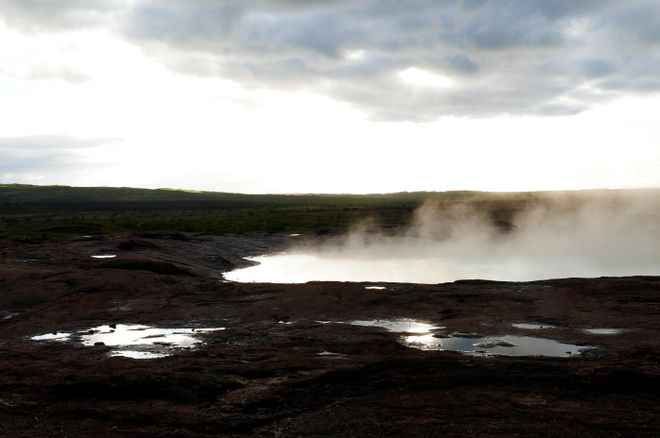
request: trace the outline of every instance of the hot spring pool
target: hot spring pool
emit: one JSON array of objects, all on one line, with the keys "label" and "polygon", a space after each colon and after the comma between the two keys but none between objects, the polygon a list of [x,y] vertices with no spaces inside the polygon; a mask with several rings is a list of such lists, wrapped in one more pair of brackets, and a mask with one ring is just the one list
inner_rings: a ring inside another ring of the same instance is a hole
[{"label": "hot spring pool", "polygon": [[432,284],[467,279],[481,279],[507,281],[530,281],[556,278],[643,275],[660,275],[660,266],[615,266],[593,259],[567,256],[549,257],[524,255],[468,257],[457,255],[451,257],[425,254],[393,253],[379,255],[354,253],[292,252],[248,258],[258,264],[223,274],[226,280],[240,282],[287,283],[304,283],[310,281],[392,282]]}]

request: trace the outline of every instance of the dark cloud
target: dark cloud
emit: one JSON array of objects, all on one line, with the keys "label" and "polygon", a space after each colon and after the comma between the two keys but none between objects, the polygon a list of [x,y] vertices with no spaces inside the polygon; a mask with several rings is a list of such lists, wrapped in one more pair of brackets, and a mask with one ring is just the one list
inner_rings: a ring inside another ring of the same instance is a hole
[{"label": "dark cloud", "polygon": [[82,28],[101,23],[110,15],[118,10],[119,6],[124,3],[118,0],[0,0],[0,20],[17,27],[32,31],[41,31],[50,29],[69,30]]},{"label": "dark cloud", "polygon": [[[617,1],[613,0],[466,0],[448,1],[426,0],[324,0],[139,0],[132,2],[65,0],[58,2],[30,0],[0,0],[2,15],[14,12],[20,21],[35,23],[87,23],[111,15],[114,29],[174,70],[189,74],[229,78],[256,87],[313,89],[346,101],[374,117],[401,120],[426,120],[445,115],[486,116],[501,114],[571,114],[590,107],[607,96],[630,92],[643,93],[660,91],[658,68],[660,57],[660,3],[654,0]],[[454,88],[412,87],[399,79],[398,73],[412,66],[454,79]]]}]

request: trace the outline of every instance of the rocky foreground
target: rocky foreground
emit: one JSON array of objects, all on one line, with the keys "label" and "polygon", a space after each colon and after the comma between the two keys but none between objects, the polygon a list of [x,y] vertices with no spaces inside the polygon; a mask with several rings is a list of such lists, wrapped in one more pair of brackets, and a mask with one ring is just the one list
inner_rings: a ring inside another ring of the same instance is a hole
[{"label": "rocky foreground", "polygon": [[[240,258],[285,247],[288,238],[276,235],[214,236],[154,233],[83,238],[60,242],[0,241],[0,435],[5,436],[135,437],[280,436],[657,436],[660,432],[660,278],[648,277],[555,280],[525,283],[467,281],[435,285],[389,284],[386,290],[365,289],[366,283],[242,284],[222,282],[221,272],[246,264]],[[594,347],[573,358],[482,356],[443,351],[426,351],[401,344],[402,334],[339,322],[372,319],[411,318],[444,327],[444,335],[460,332],[492,335],[523,334]],[[91,328],[107,325],[109,331],[131,324],[173,328],[225,328],[199,334],[199,343],[174,350],[171,356],[149,359],[114,357],[115,347],[99,342],[86,346],[78,339]],[[511,323],[531,321],[554,326],[538,332],[512,327]],[[591,335],[582,328],[626,328],[615,335]],[[35,341],[30,337],[53,333],[73,333],[73,338]],[[95,259],[89,256],[115,254],[117,258]]]}]

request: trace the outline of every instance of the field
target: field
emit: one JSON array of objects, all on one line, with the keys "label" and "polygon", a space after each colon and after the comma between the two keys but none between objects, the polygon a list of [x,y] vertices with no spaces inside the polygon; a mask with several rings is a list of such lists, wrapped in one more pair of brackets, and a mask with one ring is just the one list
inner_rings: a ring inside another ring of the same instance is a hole
[{"label": "field", "polygon": [[258,232],[306,232],[335,233],[344,231],[359,222],[369,220],[384,228],[405,226],[410,222],[413,212],[425,201],[432,200],[448,208],[457,205],[468,205],[488,213],[495,222],[508,223],[517,212],[532,205],[537,205],[559,195],[573,202],[578,202],[595,194],[615,198],[625,191],[589,191],[558,194],[549,192],[527,193],[447,192],[420,192],[367,195],[251,195],[209,192],[195,192],[122,188],[82,188],[58,186],[0,185],[0,237],[22,237],[42,239],[71,236],[128,232],[160,231],[199,232],[212,234]]},{"label": "field", "polygon": [[[401,283],[379,284],[387,289],[365,289],[372,283],[312,282],[301,285],[223,282],[222,273],[249,264],[243,258],[288,248],[292,233],[305,232],[313,242],[330,238],[365,220],[384,232],[408,226],[422,202],[432,197],[441,210],[466,207],[482,211],[497,228],[507,232],[519,212],[560,197],[568,210],[596,196],[617,204],[623,192],[604,192],[500,194],[468,192],[349,196],[243,195],[131,189],[0,186],[0,304],[0,436],[98,437],[333,436],[578,436],[585,437],[656,436],[660,426],[660,277],[576,278],[526,282],[463,281],[426,285]],[[559,351],[559,357],[494,356],[412,348],[404,343],[410,333],[390,332],[378,327],[353,325],[353,321],[401,319],[424,321],[435,328],[426,337],[432,340],[511,335],[552,339],[581,354]],[[159,328],[173,330],[178,337],[197,336],[199,341],[183,347],[168,344],[168,338],[145,331],[136,346],[122,346],[111,334],[133,326],[132,333]],[[588,333],[587,328],[622,329],[606,335]],[[531,322],[547,326],[541,331],[517,325]],[[624,194],[627,196],[657,197],[657,191]],[[95,254],[117,254],[116,258],[94,259]],[[130,355],[155,355],[143,361]],[[645,219],[656,224],[655,212]]]}]

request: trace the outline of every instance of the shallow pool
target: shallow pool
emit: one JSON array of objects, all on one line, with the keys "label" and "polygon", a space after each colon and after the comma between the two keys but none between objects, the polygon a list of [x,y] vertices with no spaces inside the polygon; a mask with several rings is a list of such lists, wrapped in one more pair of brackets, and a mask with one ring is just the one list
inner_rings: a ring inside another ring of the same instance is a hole
[{"label": "shallow pool", "polygon": [[211,328],[161,328],[135,324],[114,324],[110,325],[103,325],[72,333],[64,332],[55,332],[31,337],[32,341],[78,342],[86,347],[101,346],[112,347],[109,356],[121,356],[136,359],[151,359],[169,356],[183,349],[193,348],[203,343],[200,335],[216,331],[225,330],[225,327]]},{"label": "shallow pool", "polygon": [[320,251],[292,252],[247,258],[258,264],[224,273],[225,280],[240,282],[277,283],[303,283],[311,281],[334,281],[408,283],[432,284],[467,279],[481,279],[507,281],[526,281],[572,277],[622,276],[644,274],[660,274],[660,265],[651,268],[643,266],[636,267],[616,266],[604,263],[599,260],[579,255],[536,254],[492,253],[439,252],[390,249],[385,248],[381,251]]},{"label": "shallow pool", "polygon": [[484,336],[485,335],[454,333],[450,334],[443,333],[444,326],[435,325],[429,322],[407,318],[397,318],[393,319],[350,320],[347,324],[366,327],[378,327],[396,333],[402,334],[400,342],[409,347],[425,350],[454,351],[472,355],[487,356],[491,355],[512,356],[576,357],[590,347],[574,345],[540,337],[508,335]]}]

